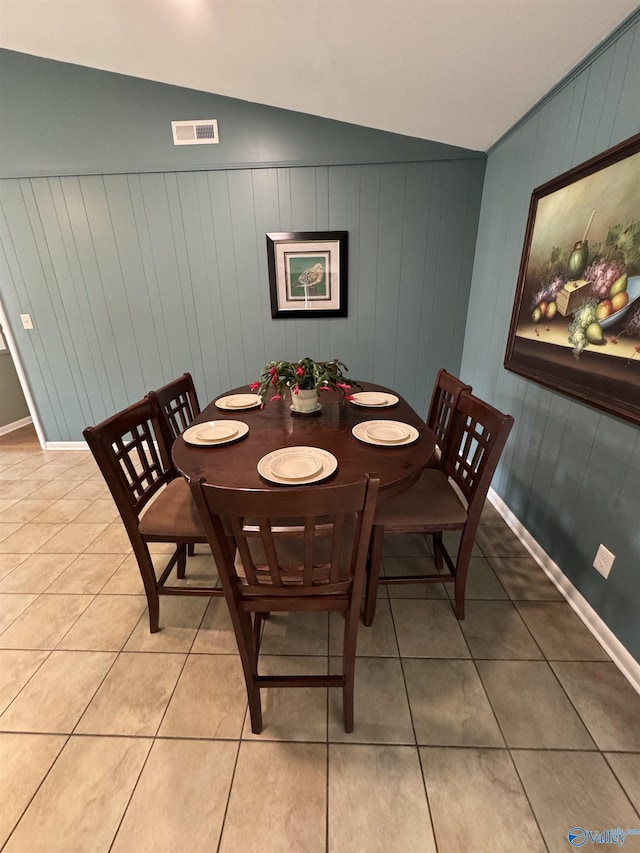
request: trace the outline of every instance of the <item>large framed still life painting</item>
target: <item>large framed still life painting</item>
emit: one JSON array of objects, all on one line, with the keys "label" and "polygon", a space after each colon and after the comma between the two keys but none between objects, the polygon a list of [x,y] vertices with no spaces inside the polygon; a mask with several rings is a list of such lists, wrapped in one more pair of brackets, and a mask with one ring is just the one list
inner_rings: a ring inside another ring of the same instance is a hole
[{"label": "large framed still life painting", "polygon": [[640,425],[640,133],[604,153],[533,190],[505,358],[504,368]]}]

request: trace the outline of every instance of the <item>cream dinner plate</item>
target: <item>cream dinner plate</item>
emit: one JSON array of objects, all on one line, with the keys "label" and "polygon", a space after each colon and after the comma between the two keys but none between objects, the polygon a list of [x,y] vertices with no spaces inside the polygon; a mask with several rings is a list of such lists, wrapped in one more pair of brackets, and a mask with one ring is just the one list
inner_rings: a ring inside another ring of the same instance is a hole
[{"label": "cream dinner plate", "polygon": [[318,482],[328,477],[337,469],[338,463],[334,455],[320,448],[300,446],[280,449],[272,452],[261,458],[257,465],[258,473],[265,479],[274,483],[286,485],[300,485]]},{"label": "cream dinner plate", "polygon": [[372,424],[367,428],[366,433],[369,438],[380,441],[396,443],[407,439],[410,434],[408,427],[403,424],[389,421],[381,421]]},{"label": "cream dinner plate", "polygon": [[258,394],[238,394],[236,395],[230,395],[222,397],[215,401],[216,406],[224,410],[230,410],[249,409],[254,408],[262,404],[262,400]]},{"label": "cream dinner plate", "polygon": [[212,421],[192,426],[183,433],[183,437],[186,443],[193,445],[206,446],[217,446],[235,441],[245,436],[249,431],[249,426],[241,421],[225,420]]},{"label": "cream dinner plate", "polygon": [[359,392],[353,394],[351,401],[356,405],[366,407],[376,407],[381,408],[394,405],[399,402],[399,398],[393,394],[376,392]]},{"label": "cream dinner plate", "polygon": [[356,438],[365,443],[381,446],[399,446],[413,443],[419,436],[418,430],[412,426],[401,422],[386,420],[364,421],[353,427],[352,433]]}]

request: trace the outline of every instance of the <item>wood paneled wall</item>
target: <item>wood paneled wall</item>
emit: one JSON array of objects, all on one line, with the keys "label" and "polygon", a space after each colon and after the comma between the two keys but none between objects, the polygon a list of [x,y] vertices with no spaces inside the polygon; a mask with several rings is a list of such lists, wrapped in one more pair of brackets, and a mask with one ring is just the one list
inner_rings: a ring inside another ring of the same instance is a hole
[{"label": "wood paneled wall", "polygon": [[[515,417],[516,423],[493,487],[636,658],[640,658],[640,428],[504,371],[503,361],[531,193],[535,187],[640,131],[640,25],[637,14],[634,21],[584,68],[489,153],[484,189],[462,365],[463,378],[473,384],[475,391]],[[605,581],[591,566],[601,541],[617,556],[610,577]]]},{"label": "wood paneled wall", "polygon": [[[341,358],[350,367],[350,376],[393,386],[424,412],[438,367],[459,370],[484,169],[484,159],[452,161],[4,179],[0,184],[0,277],[2,297],[48,441],[79,440],[84,426],[101,420],[187,369],[193,373],[201,398],[207,400],[229,388],[254,380],[265,361],[279,357]],[[349,234],[349,317],[329,320],[272,320],[270,311],[265,234],[273,230],[348,230]],[[16,320],[25,312],[32,313],[35,330],[26,333]]]}]

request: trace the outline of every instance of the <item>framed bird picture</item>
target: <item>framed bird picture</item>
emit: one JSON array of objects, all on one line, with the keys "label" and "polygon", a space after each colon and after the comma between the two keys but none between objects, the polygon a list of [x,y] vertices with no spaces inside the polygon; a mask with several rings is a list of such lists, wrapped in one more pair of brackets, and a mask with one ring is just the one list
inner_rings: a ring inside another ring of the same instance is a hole
[{"label": "framed bird picture", "polygon": [[347,231],[325,232],[275,232],[266,235],[272,318],[305,318],[338,317],[347,316]]}]

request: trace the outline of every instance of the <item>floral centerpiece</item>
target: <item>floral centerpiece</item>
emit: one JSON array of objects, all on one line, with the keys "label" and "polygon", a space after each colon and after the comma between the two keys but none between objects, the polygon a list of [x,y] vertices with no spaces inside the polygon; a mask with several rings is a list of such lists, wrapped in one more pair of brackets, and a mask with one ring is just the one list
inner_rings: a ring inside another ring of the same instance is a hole
[{"label": "floral centerpiece", "polygon": [[[291,392],[293,407],[308,411],[317,409],[318,396],[321,392],[332,390],[342,393],[349,400],[353,387],[362,387],[356,382],[346,380],[343,371],[348,371],[346,365],[336,359],[329,361],[315,361],[308,356],[296,362],[284,361],[272,361],[266,364],[258,380],[250,385],[251,390],[259,394],[264,404],[267,394],[272,391],[271,400],[282,398],[288,388]],[[302,401],[297,398],[310,398],[313,403],[306,407],[296,405]]]}]

